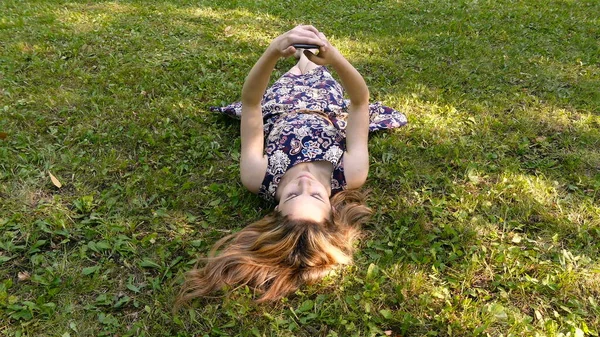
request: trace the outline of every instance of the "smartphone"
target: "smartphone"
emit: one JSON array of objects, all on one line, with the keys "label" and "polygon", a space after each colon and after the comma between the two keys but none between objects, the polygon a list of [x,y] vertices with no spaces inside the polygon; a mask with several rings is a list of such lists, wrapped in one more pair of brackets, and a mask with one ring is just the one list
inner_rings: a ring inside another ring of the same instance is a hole
[{"label": "smartphone", "polygon": [[319,49],[319,45],[311,44],[304,44],[299,43],[295,44],[292,44],[293,47],[301,49]]}]

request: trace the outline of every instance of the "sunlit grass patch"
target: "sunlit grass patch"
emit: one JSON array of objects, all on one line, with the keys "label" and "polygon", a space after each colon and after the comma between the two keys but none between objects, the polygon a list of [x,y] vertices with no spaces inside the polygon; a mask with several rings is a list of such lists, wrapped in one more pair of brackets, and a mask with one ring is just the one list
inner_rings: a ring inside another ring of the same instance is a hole
[{"label": "sunlit grass patch", "polygon": [[132,5],[116,2],[103,2],[95,4],[73,4],[60,5],[53,12],[57,20],[69,27],[75,34],[92,32],[105,28],[109,26],[122,15],[134,15],[139,10]]}]

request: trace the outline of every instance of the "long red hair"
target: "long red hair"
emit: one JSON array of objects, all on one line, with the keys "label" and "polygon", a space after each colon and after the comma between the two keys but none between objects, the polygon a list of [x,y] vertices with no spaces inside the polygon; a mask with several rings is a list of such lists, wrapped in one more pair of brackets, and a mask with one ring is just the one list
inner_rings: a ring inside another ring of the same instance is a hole
[{"label": "long red hair", "polygon": [[247,226],[240,231],[219,240],[210,251],[209,256],[200,262],[206,262],[202,268],[197,267],[186,273],[185,280],[175,304],[176,308],[186,304],[195,298],[203,297],[220,290],[225,286],[247,285],[261,294],[257,302],[272,301],[277,300],[296,290],[302,285],[317,282],[337,265],[352,263],[353,242],[360,232],[360,226],[368,220],[372,212],[364,203],[364,194],[355,190],[346,190],[331,197],[332,213],[330,218],[321,223],[310,221],[290,219],[276,211]]}]

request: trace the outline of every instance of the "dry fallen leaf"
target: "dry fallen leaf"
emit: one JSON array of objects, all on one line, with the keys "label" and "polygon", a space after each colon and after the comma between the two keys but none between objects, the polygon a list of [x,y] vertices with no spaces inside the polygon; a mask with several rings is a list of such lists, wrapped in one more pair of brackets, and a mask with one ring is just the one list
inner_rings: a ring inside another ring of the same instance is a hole
[{"label": "dry fallen leaf", "polygon": [[62,183],[50,172],[48,172],[51,180],[54,185],[58,188],[60,188],[62,187]]},{"label": "dry fallen leaf", "polygon": [[234,35],[233,32],[231,32],[232,27],[231,26],[227,26],[224,30],[224,32],[226,37],[230,37],[230,36]]},{"label": "dry fallen leaf", "polygon": [[522,241],[522,237],[521,237],[517,234],[516,233],[512,239],[512,242],[515,243],[520,243]]},{"label": "dry fallen leaf", "polygon": [[4,132],[0,132],[0,140],[3,140],[7,138],[8,136],[8,134]]},{"label": "dry fallen leaf", "polygon": [[31,276],[30,275],[27,271],[23,271],[25,272],[19,272],[18,275],[18,280],[21,281],[25,281],[29,280]]}]

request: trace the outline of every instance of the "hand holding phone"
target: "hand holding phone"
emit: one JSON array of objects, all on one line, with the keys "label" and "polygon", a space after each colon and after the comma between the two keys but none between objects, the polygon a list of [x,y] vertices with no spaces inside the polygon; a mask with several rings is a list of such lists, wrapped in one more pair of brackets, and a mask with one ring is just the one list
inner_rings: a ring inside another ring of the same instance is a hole
[{"label": "hand holding phone", "polygon": [[295,43],[297,44],[292,44],[293,47],[297,49],[319,49],[320,46],[318,45],[313,44],[309,44]]},{"label": "hand holding phone", "polygon": [[280,35],[271,42],[270,47],[271,51],[276,51],[279,57],[288,57],[294,54],[296,48],[301,49],[319,49],[319,47],[324,45],[319,31],[315,27],[308,25],[300,25],[291,30]]}]

